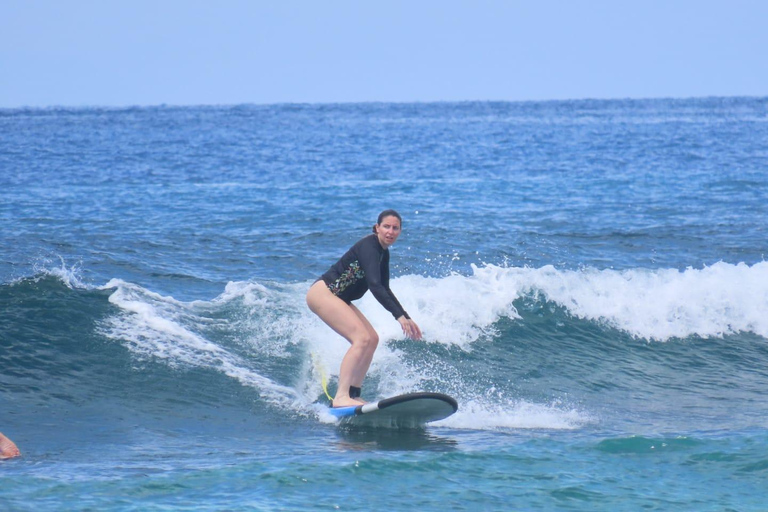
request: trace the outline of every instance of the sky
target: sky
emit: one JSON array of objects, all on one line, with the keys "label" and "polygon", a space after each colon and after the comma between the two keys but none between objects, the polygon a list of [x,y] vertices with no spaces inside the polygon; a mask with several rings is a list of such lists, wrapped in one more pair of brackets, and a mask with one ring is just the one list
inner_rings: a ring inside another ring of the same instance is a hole
[{"label": "sky", "polygon": [[715,96],[768,96],[768,0],[559,0],[384,0],[207,0],[1,0],[0,5],[0,108],[63,106],[202,105],[297,103],[473,101],[477,100],[514,101],[601,98],[681,98]]}]

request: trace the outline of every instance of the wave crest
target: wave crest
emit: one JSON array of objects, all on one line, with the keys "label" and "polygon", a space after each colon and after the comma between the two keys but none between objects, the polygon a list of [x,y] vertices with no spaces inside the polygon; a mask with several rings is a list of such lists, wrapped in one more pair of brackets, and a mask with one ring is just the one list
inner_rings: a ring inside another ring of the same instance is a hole
[{"label": "wave crest", "polygon": [[[751,265],[719,263],[699,269],[634,269],[626,270],[598,269],[559,270],[552,266],[536,268],[502,267],[492,265],[472,267],[473,273],[468,276],[454,275],[440,279],[406,276],[394,280],[392,287],[405,307],[421,326],[430,341],[454,344],[465,347],[485,334],[493,334],[493,324],[503,317],[520,319],[514,302],[523,297],[545,300],[561,306],[573,317],[596,322],[624,331],[635,337],[661,341],[692,336],[719,337],[740,332],[749,332],[768,338],[768,261]],[[362,301],[375,316],[381,318],[383,314],[374,307],[369,296]],[[388,328],[384,331],[387,336],[397,337],[397,331]]]}]

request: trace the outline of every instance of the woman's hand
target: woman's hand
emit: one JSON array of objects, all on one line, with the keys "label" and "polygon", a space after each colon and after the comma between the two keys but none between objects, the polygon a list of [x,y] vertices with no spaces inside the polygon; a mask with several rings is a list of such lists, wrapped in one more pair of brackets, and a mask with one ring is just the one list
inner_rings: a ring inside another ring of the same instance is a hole
[{"label": "woman's hand", "polygon": [[397,319],[401,326],[404,334],[408,337],[415,340],[419,340],[423,337],[420,329],[416,323],[412,319],[408,319],[403,315]]}]

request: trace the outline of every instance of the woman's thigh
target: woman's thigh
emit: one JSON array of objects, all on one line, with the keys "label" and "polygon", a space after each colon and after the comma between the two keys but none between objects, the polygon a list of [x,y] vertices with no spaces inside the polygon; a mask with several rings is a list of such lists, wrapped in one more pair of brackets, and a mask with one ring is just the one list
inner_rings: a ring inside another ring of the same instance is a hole
[{"label": "woman's thigh", "polygon": [[370,337],[378,343],[378,335],[372,325],[369,321],[359,309],[350,303],[350,307],[365,327],[368,332]]},{"label": "woman's thigh", "polygon": [[351,343],[365,339],[370,338],[369,328],[373,329],[368,322],[355,306],[348,304],[331,293],[322,281],[317,281],[310,289],[307,295],[307,303],[311,311],[317,315],[331,328]]}]

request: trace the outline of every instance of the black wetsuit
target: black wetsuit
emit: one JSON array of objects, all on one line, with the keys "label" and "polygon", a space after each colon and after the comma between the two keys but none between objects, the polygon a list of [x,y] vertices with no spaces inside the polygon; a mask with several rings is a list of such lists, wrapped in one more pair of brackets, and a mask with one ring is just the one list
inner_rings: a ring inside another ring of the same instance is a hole
[{"label": "black wetsuit", "polygon": [[396,319],[402,316],[410,318],[402,307],[389,287],[389,251],[381,246],[376,235],[372,234],[361,239],[334,264],[321,278],[326,284],[332,293],[348,303],[361,297],[370,289],[375,297]]}]

